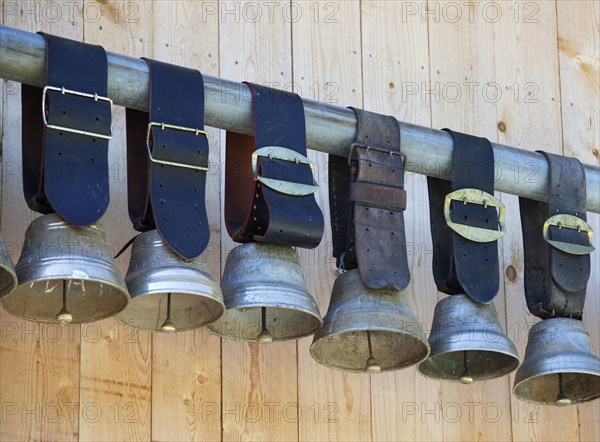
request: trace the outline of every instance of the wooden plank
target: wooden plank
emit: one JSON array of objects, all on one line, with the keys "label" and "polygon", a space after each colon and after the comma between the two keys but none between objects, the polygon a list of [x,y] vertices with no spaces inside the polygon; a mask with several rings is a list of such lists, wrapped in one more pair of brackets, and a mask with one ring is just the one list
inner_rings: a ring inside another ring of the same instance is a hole
[{"label": "wooden plank", "polygon": [[[80,425],[80,436],[82,440],[149,440],[151,436],[151,396],[152,338],[149,333],[139,332],[129,327],[122,326],[114,317],[82,327],[80,398],[82,406],[82,417]],[[144,1],[128,2],[85,3],[89,14],[99,7],[103,14],[96,20],[89,19],[85,21],[84,33],[86,42],[100,44],[108,50],[135,56],[152,56],[152,4]],[[109,208],[103,219],[109,244],[115,253],[135,234],[131,226],[127,210],[125,134],[125,108],[113,107],[113,131],[114,137],[109,146],[109,164],[111,176],[111,200]],[[129,259],[129,250],[116,261],[120,269],[125,275]],[[125,93],[137,85],[122,85]]]},{"label": "wooden plank", "polygon": [[[600,5],[596,2],[557,2],[558,35],[563,139],[564,155],[577,157],[583,162],[600,165],[600,43],[598,38],[600,26]],[[584,316],[584,322],[592,339],[593,346],[597,356],[600,349],[600,253],[592,253],[592,269],[587,292]],[[578,405],[579,441],[592,441],[600,439],[600,400]],[[596,233],[600,231],[600,216],[596,214],[588,214],[588,221]]]},{"label": "wooden plank", "polygon": [[[530,4],[520,3],[515,4],[520,14],[516,20],[515,9],[510,10],[508,20],[501,20],[494,24],[495,43],[496,82],[502,87],[502,95],[497,104],[498,138],[501,143],[507,143],[531,149],[543,149],[556,153],[562,153],[562,137],[560,113],[560,95],[558,69],[556,14],[554,2],[535,2]],[[523,293],[523,257],[518,198],[504,194],[503,199],[512,222],[507,223],[508,231],[504,241],[504,260],[506,297],[511,300],[507,305],[507,315],[510,331],[515,334],[514,338],[522,361],[524,356],[529,329],[536,320],[528,311]],[[512,430],[514,440],[578,440],[578,420],[576,407],[561,409],[525,403],[512,397]],[[528,170],[526,165],[519,165],[519,170],[508,170],[501,173],[515,174],[515,180],[535,179],[535,171]],[[511,389],[514,381],[514,372],[511,376]]]},{"label": "wooden plank", "polygon": [[[293,55],[293,75],[296,92],[303,96],[322,101],[362,107],[361,45],[360,38],[360,3],[354,0],[343,2],[316,2],[302,4],[302,16],[292,23]],[[324,367],[312,359],[309,352],[312,337],[298,341],[298,397],[299,408],[303,413],[299,421],[299,439],[309,441],[321,440],[362,441],[371,440],[370,382],[368,375],[346,373]],[[317,166],[316,178],[321,187],[316,197],[325,215],[325,233],[320,246],[315,249],[301,251],[306,280],[310,291],[315,297],[323,315],[326,313],[334,280],[338,276],[331,253],[331,234],[329,215],[327,164],[328,155],[310,151],[309,155]]]},{"label": "wooden plank", "polygon": [[[413,18],[406,13],[406,5],[401,2],[362,2],[363,76],[365,109],[392,115],[403,120],[426,126],[430,126],[430,101],[422,99],[420,90],[429,84],[429,63],[427,22]],[[442,440],[442,427],[438,421],[440,388],[439,383],[427,380],[418,374],[415,366],[398,372],[371,376],[371,390],[373,440]],[[430,253],[431,243],[427,220],[429,216],[428,210],[426,181],[410,171],[410,158],[407,158],[409,171],[406,175],[406,188],[410,204],[405,214],[411,282],[407,292],[415,313],[427,331],[430,327],[436,291],[431,275]]]},{"label": "wooden plank", "polygon": [[[298,400],[297,377],[297,346],[295,342],[278,343],[270,345],[260,345],[222,339],[222,416],[223,440],[273,440],[282,441],[298,439],[298,423],[297,406]],[[221,76],[238,81],[246,80],[275,87],[282,88],[292,82],[291,37],[291,24],[282,14],[284,4],[275,2],[270,7],[253,2],[239,1],[219,1],[219,59]],[[221,257],[223,263],[228,253],[234,246],[222,225]],[[224,137],[222,139],[221,162],[225,161]],[[248,97],[229,97],[223,99],[243,100]]]},{"label": "wooden plank", "polygon": [[[487,83],[496,83],[494,57],[494,30],[481,10],[474,10],[469,20],[464,18],[456,22],[457,13],[465,18],[470,12],[465,4],[457,9],[430,3],[430,9],[434,14],[429,16],[430,78],[432,126],[438,128],[445,127],[489,138],[493,141],[496,137],[496,104],[482,93]],[[511,438],[510,419],[510,393],[508,376],[469,385],[454,383],[442,383],[439,410],[444,440],[507,440]],[[500,320],[506,331],[505,298],[502,287],[494,301]],[[498,246],[504,248],[505,241]]]},{"label": "wooden plank", "polygon": [[[204,329],[167,335],[158,333],[153,336],[152,404],[152,439],[156,441],[167,440],[219,440],[221,436],[221,343],[219,338]],[[154,55],[155,59],[197,69],[206,74],[215,75],[219,73],[218,50],[219,24],[217,15],[207,15],[205,7],[200,7],[193,1],[161,1],[154,4],[153,27]],[[209,245],[203,255],[210,273],[218,279],[221,273],[220,244],[220,216],[221,212],[220,191],[220,130],[211,128],[207,130],[209,135],[211,169],[207,175],[206,201],[211,237]]]},{"label": "wooden plank", "polygon": [[[77,440],[79,435],[79,388],[80,326],[70,326],[62,328],[57,325],[45,325],[21,320],[0,309],[0,401],[1,413],[0,440]],[[6,81],[2,103],[4,108],[2,139],[2,236],[15,262],[19,257],[26,228],[36,215],[29,210],[23,199],[21,171],[21,121],[20,84]],[[72,14],[62,5],[58,5],[51,11],[38,2],[26,1],[22,2],[5,2],[1,5],[3,24],[34,32],[43,31],[75,39],[83,39],[82,2],[72,2]]]}]

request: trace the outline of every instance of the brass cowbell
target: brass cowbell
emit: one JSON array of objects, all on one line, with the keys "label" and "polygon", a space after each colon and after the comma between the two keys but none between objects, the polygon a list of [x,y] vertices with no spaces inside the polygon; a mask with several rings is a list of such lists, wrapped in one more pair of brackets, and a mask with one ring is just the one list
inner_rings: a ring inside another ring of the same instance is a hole
[{"label": "brass cowbell", "polygon": [[464,294],[445,297],[436,304],[429,342],[431,349],[430,357],[418,366],[419,373],[427,377],[444,381],[456,381],[466,384],[470,384],[476,381],[494,378],[505,375],[516,369],[519,363],[517,350],[512,342],[504,333],[493,304],[482,304],[474,301]]},{"label": "brass cowbell", "polygon": [[323,324],[315,299],[307,290],[298,254],[292,247],[272,244],[248,243],[235,247],[228,255],[225,266],[221,286],[227,310],[221,319],[209,326],[212,331],[224,337],[262,343],[295,339],[312,334]]},{"label": "brass cowbell", "polygon": [[48,214],[36,218],[29,226],[26,232],[22,253],[15,268],[19,283],[14,291],[2,299],[4,308],[13,315],[39,322],[66,324],[91,322],[111,316],[119,312],[126,306],[129,299],[124,280],[112,257],[107,245],[104,231],[99,223],[81,228],[71,225],[56,214]]},{"label": "brass cowbell", "polygon": [[5,247],[2,237],[0,237],[0,298],[8,294],[15,288],[17,283],[17,279],[14,268],[12,260],[8,252]]},{"label": "brass cowbell", "polygon": [[405,292],[390,290],[376,290],[368,288],[361,279],[357,268],[344,273],[337,278],[334,284],[329,309],[324,319],[324,325],[316,334],[310,349],[311,356],[318,362],[329,367],[346,371],[374,373],[404,368],[424,360],[429,353],[429,347],[422,327],[412,311]]},{"label": "brass cowbell", "polygon": [[175,254],[162,239],[157,230],[151,230],[141,234],[134,240],[129,268],[125,280],[131,296],[131,300],[127,307],[118,315],[119,320],[128,325],[148,331],[160,331],[167,332],[184,331],[203,326],[215,321],[223,314],[225,308],[219,285],[206,269],[201,257],[186,261]]},{"label": "brass cowbell", "polygon": [[535,324],[530,331],[525,357],[515,376],[513,392],[517,398],[526,401],[549,405],[564,406],[593,400],[600,397],[600,360],[594,353],[589,335],[581,320],[556,317],[543,320]]}]

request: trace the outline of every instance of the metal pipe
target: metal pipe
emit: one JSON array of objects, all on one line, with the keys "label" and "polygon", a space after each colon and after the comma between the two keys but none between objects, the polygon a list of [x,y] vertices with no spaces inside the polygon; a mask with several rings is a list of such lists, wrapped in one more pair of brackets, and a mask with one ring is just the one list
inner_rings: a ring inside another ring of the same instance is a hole
[{"label": "metal pipe", "polygon": [[[548,173],[547,162],[541,154],[493,142],[496,170],[496,190],[541,201],[546,201]],[[39,35],[0,25],[0,78],[43,87],[45,63],[45,40]],[[355,136],[356,120],[352,111],[346,108],[303,98],[305,109],[308,146],[313,150],[344,156],[348,155],[350,146]],[[429,176],[450,179],[452,170],[452,142],[450,136],[445,132],[400,121],[402,149],[407,156],[407,170]],[[252,113],[249,89],[243,84],[210,76],[204,75],[206,102],[206,125],[252,135]],[[108,52],[108,68],[109,95],[116,104],[147,111],[148,82],[148,69],[146,63],[139,59]],[[584,164],[587,183],[587,211],[600,213],[600,167]]]}]

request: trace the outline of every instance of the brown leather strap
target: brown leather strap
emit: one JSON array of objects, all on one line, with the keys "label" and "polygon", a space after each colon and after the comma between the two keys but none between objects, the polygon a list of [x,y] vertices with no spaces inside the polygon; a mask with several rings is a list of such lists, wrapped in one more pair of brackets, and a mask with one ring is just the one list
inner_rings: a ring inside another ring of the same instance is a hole
[{"label": "brown leather strap", "polygon": [[381,115],[353,108],[358,120],[357,133],[352,149],[351,168],[344,158],[329,156],[329,184],[331,219],[334,247],[334,255],[338,260],[338,265],[348,269],[358,267],[363,282],[370,288],[379,289],[387,288],[401,290],[407,287],[410,280],[407,256],[403,212],[406,207],[406,194],[404,190],[404,158],[400,152],[400,133],[398,123],[394,117]]},{"label": "brown leather strap", "polygon": [[[525,294],[529,310],[536,316],[544,319],[557,316],[581,319],[585,300],[587,282],[590,275],[590,254],[572,254],[559,249],[544,240],[544,225],[550,217],[561,214],[572,215],[583,222],[575,222],[581,226],[586,220],[585,202],[586,198],[586,181],[583,167],[577,159],[541,152],[547,159],[549,166],[548,204],[520,197],[520,207],[525,259]],[[590,242],[587,230],[553,225],[548,226],[548,240],[588,247]]]}]

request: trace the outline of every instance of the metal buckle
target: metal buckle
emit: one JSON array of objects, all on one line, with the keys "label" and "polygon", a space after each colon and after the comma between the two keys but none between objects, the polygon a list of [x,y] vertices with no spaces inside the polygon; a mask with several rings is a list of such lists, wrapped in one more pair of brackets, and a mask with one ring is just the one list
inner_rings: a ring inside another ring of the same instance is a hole
[{"label": "metal buckle", "polygon": [[[583,220],[573,215],[565,214],[559,214],[551,217],[546,220],[543,227],[543,239],[555,248],[570,254],[579,255],[584,255],[592,253],[595,249],[592,244],[593,230],[589,224]],[[586,246],[582,245],[553,240],[549,236],[549,230],[550,226],[555,226],[560,229],[565,228],[573,229],[579,232],[583,231],[588,234],[590,245]]]},{"label": "metal buckle", "polygon": [[152,163],[171,166],[203,171],[208,171],[210,168],[203,166],[197,166],[184,163],[172,162],[172,161],[157,159],[153,157],[150,145],[151,127],[159,127],[163,130],[168,129],[177,130],[187,132],[195,133],[195,136],[202,135],[208,138],[208,132],[199,129],[173,125],[161,122],[150,122],[147,127],[146,145],[149,158]]},{"label": "metal buckle", "polygon": [[262,176],[258,168],[258,157],[265,157],[272,159],[294,162],[297,164],[304,164],[309,166],[314,173],[315,165],[311,160],[299,153],[291,149],[279,146],[265,146],[254,151],[252,155],[252,168],[254,175],[259,182],[272,189],[281,193],[293,196],[306,196],[315,193],[319,187],[315,180],[312,185],[279,180]]},{"label": "metal buckle", "polygon": [[355,148],[363,148],[367,150],[367,151],[372,150],[383,153],[388,154],[392,156],[396,155],[401,157],[403,162],[405,161],[406,155],[400,152],[394,151],[387,149],[383,149],[378,147],[366,145],[361,143],[352,143],[350,147],[348,158],[348,163],[351,167],[352,163],[352,158]]},{"label": "metal buckle", "polygon": [[86,98],[94,99],[94,101],[107,101],[112,107],[112,99],[94,94],[85,93],[67,89],[63,87],[48,86],[48,85],[43,88],[42,97],[42,113],[44,126],[49,129],[57,130],[108,140],[112,139],[112,121],[111,124],[110,134],[108,135],[97,133],[61,126],[49,124],[46,115],[46,99],[48,91],[57,91],[63,94],[68,94]]},{"label": "metal buckle", "polygon": [[[496,241],[503,237],[506,233],[505,218],[505,207],[503,203],[492,195],[481,190],[472,188],[466,188],[457,190],[446,195],[444,206],[444,213],[447,225],[455,232],[461,236],[472,241],[483,243]],[[476,227],[455,223],[451,218],[451,201],[461,201],[465,204],[477,204],[486,207],[495,207],[499,209],[498,225],[499,229],[495,230]]]}]

